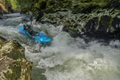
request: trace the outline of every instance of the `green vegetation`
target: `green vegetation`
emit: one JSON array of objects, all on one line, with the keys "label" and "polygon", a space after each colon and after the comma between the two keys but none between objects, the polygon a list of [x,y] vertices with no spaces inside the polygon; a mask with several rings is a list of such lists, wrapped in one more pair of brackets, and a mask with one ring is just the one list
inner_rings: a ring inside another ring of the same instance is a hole
[{"label": "green vegetation", "polygon": [[9,53],[7,53],[2,56],[5,56],[6,55],[11,58],[15,60],[23,58],[24,58],[26,57],[22,54],[21,53],[21,52],[16,49],[14,49]]},{"label": "green vegetation", "polygon": [[[39,9],[43,9],[43,5],[44,7],[45,12],[54,12],[59,9],[66,8],[72,10],[76,11],[75,12],[79,10],[84,10],[84,9],[89,7],[90,6],[97,6],[102,7],[104,6],[111,1],[117,1],[115,0],[33,0],[35,1],[31,0],[23,0],[25,1],[21,0],[3,0],[4,4],[9,7],[10,6],[13,8],[11,9],[17,10],[21,10],[23,9],[27,11],[30,10],[28,11],[34,11],[32,12],[39,10]],[[28,10],[26,10],[27,8]]]},{"label": "green vegetation", "polygon": [[7,7],[11,7],[12,9],[16,11],[20,11],[21,9],[26,8],[31,6],[32,0],[23,0],[25,1],[21,0],[3,0],[3,2]]},{"label": "green vegetation", "polygon": [[12,52],[11,50],[9,54],[9,50],[8,53],[4,53],[3,56],[5,56],[6,54],[6,56],[15,60],[25,58],[24,54],[22,54],[22,51],[24,51],[24,49],[17,41],[13,40],[14,41],[11,41],[13,47],[16,47],[12,49]]},{"label": "green vegetation", "polygon": [[22,62],[19,61],[15,62],[9,65],[9,69],[13,71],[9,71],[5,73],[4,74],[7,79],[8,80],[16,80],[20,78],[21,74],[21,63]]}]

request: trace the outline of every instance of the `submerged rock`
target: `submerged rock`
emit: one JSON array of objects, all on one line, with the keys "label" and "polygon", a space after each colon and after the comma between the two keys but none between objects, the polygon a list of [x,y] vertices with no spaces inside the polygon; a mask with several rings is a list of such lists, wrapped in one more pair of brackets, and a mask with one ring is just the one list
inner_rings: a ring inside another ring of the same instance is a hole
[{"label": "submerged rock", "polygon": [[0,47],[1,45],[0,52],[0,80],[30,80],[30,72],[32,68],[32,63],[28,61],[25,57],[24,52],[25,49],[15,40],[13,40],[6,42],[4,41],[5,39],[1,37],[0,38]]}]

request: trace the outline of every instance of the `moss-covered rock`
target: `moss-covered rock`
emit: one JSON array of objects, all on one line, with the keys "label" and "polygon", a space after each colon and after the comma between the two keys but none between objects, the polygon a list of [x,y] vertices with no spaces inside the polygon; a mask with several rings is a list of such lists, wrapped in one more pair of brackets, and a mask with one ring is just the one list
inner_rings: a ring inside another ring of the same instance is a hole
[{"label": "moss-covered rock", "polygon": [[[5,39],[1,37],[0,40],[2,43],[1,42],[0,45],[2,45],[0,51],[0,80],[30,80],[30,72],[32,68],[32,63],[27,60],[24,55],[24,49],[17,41],[13,40],[9,41],[10,42],[6,42],[2,41],[5,40]],[[3,43],[4,42],[4,45]]]},{"label": "moss-covered rock", "polygon": [[22,0],[4,0],[5,4],[12,6],[12,8],[16,9],[21,10],[21,13],[25,13],[32,12],[36,19],[36,21],[39,21],[44,23],[48,23],[60,25],[64,25],[64,26],[63,30],[68,32],[73,36],[85,35],[93,37],[95,36],[99,37],[100,36],[104,38],[105,37],[116,38],[116,35],[118,39],[119,37],[119,28],[120,20],[119,22],[120,9],[119,11],[120,4],[120,0],[33,0],[27,0],[23,2],[19,2]]},{"label": "moss-covered rock", "polygon": [[88,21],[83,29],[84,29],[84,34],[90,37],[90,36],[98,38],[107,39],[120,39],[120,36],[117,35],[120,35],[119,29],[120,31],[120,24],[119,26],[120,22],[120,18],[117,18],[116,16],[112,18],[112,16],[108,15],[104,15],[100,17],[97,17],[93,18]]}]

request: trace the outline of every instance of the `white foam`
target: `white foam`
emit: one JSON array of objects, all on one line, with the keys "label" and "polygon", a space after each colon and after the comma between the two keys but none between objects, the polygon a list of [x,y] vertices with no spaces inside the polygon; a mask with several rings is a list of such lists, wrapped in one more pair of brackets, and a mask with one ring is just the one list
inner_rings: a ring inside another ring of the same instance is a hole
[{"label": "white foam", "polygon": [[78,38],[75,39],[71,37],[70,36],[68,33],[64,32],[61,31],[57,33],[56,31],[54,34],[54,30],[58,29],[60,28],[56,28],[54,29],[50,29],[52,34],[54,35],[52,42],[52,43],[50,46],[42,48],[41,53],[40,61],[38,61],[37,67],[40,68],[45,68],[46,70],[46,72],[44,73],[47,78],[47,80],[114,80],[119,80],[119,78],[120,78],[118,74],[120,74],[119,67],[120,67],[119,62],[120,64],[120,50],[118,49],[112,48],[109,46],[105,46],[100,44],[95,41],[88,44],[85,44],[85,43],[82,39]]}]

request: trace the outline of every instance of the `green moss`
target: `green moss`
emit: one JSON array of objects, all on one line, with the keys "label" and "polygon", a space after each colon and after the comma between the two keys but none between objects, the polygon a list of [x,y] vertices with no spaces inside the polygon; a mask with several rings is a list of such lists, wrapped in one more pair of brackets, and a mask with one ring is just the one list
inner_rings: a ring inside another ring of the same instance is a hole
[{"label": "green moss", "polygon": [[63,8],[68,8],[69,9],[72,5],[72,1],[68,1],[68,0],[64,2],[63,3]]},{"label": "green moss", "polygon": [[18,61],[15,62],[9,65],[9,69],[13,70],[12,71],[12,73],[8,72],[4,73],[4,74],[7,79],[8,80],[18,80],[20,78],[21,72],[21,63]]},{"label": "green moss", "polygon": [[[94,5],[92,6],[97,5],[101,7],[102,7],[111,1],[113,0],[73,0],[75,1],[71,0],[33,0],[35,1],[31,0],[23,0],[25,1],[17,0],[3,0],[3,2],[7,5],[12,6],[12,8],[16,10],[21,9],[28,8],[30,10],[35,10],[33,12],[41,7],[43,2],[46,2],[46,10],[49,10],[45,12],[50,12],[51,9],[53,12],[52,7],[54,10],[62,8],[67,8],[72,10],[77,9],[76,11],[81,8],[85,8],[91,6],[89,5]],[[74,6],[77,6],[75,5],[80,5],[78,7],[74,8]]]},{"label": "green moss", "polygon": [[18,0],[10,0],[10,4],[11,4],[13,9],[17,9],[18,2],[16,1]]},{"label": "green moss", "polygon": [[11,58],[15,60],[20,59],[18,58],[22,59],[20,58],[25,58],[25,57],[21,52],[16,49],[13,49],[12,52],[4,54],[2,55],[5,56],[6,55]]},{"label": "green moss", "polygon": [[45,0],[40,0],[34,3],[34,8],[39,8],[41,6],[42,2],[45,2]]},{"label": "green moss", "polygon": [[24,48],[15,40],[13,40],[7,43],[11,43],[11,46],[14,48],[9,52],[8,50],[8,53],[4,53],[3,56],[6,56],[11,58],[15,60],[21,58],[19,59],[24,58],[25,58],[25,55],[21,52],[24,52]]}]

